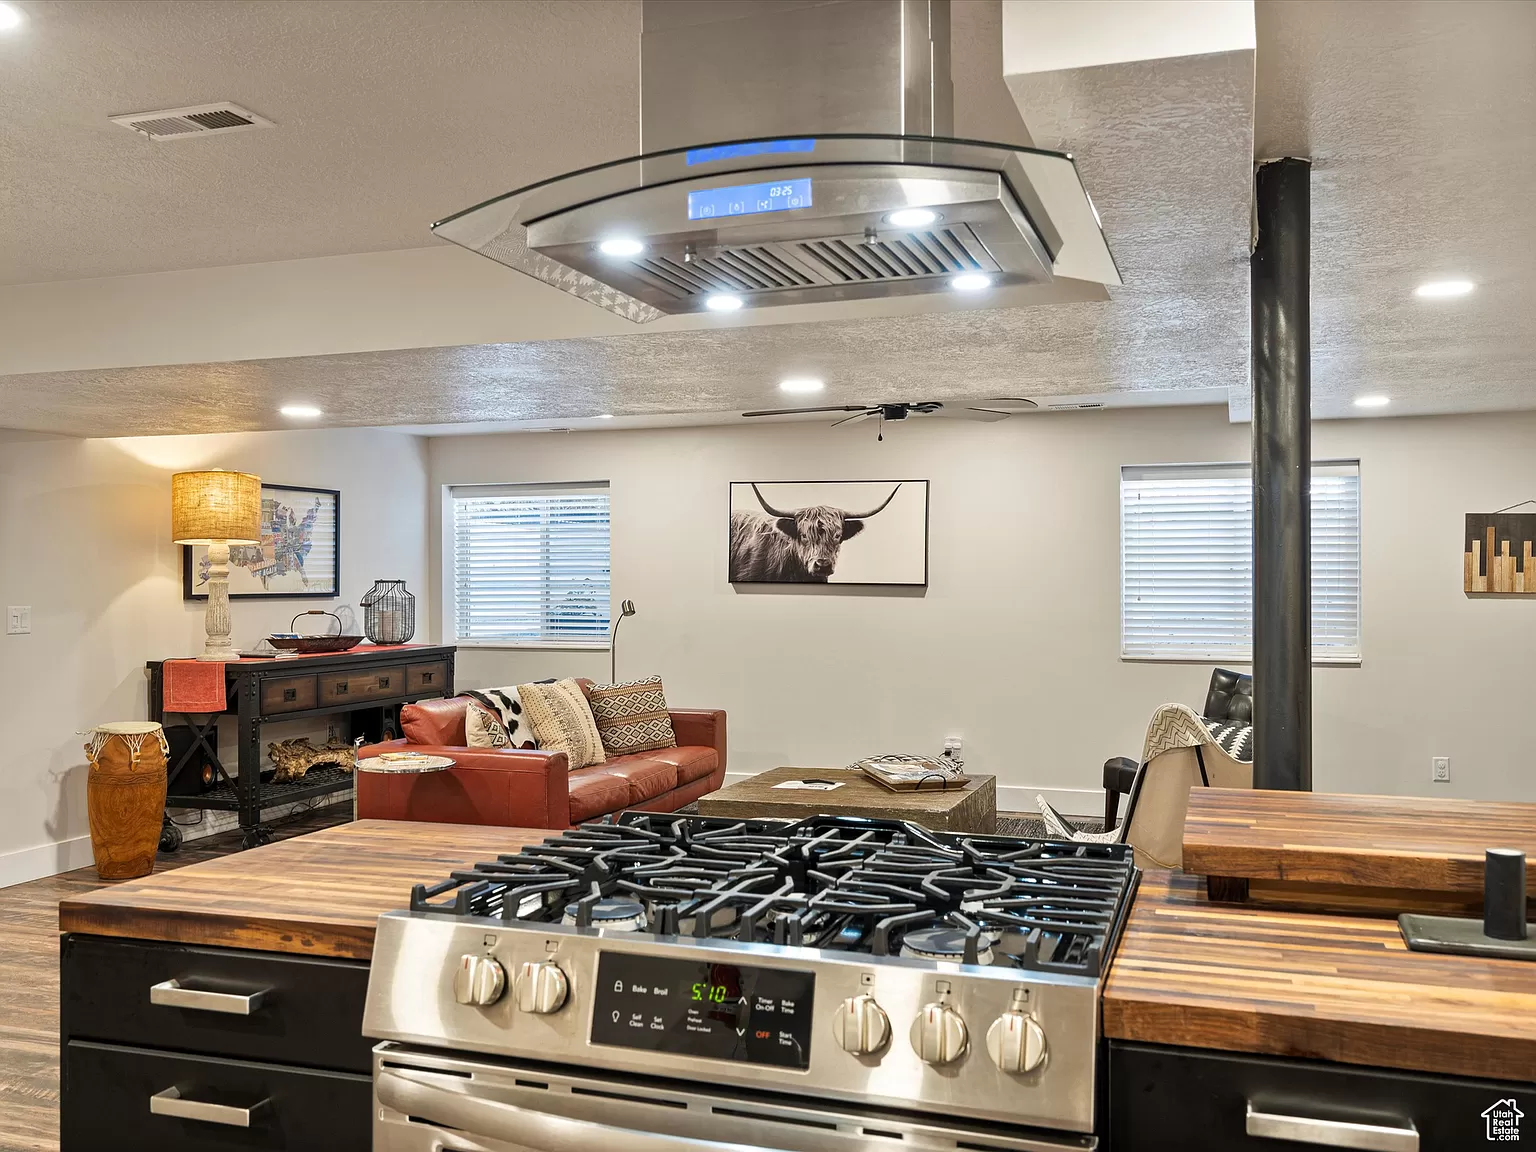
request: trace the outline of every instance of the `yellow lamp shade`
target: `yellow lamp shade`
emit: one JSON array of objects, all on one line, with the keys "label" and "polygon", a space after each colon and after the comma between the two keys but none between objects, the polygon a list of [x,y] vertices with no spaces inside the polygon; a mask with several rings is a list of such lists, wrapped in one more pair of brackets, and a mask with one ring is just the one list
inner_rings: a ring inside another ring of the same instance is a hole
[{"label": "yellow lamp shade", "polygon": [[261,482],[258,476],[234,471],[210,470],[174,474],[172,478],[172,534],[174,543],[207,545],[212,543],[259,544],[261,536]]}]

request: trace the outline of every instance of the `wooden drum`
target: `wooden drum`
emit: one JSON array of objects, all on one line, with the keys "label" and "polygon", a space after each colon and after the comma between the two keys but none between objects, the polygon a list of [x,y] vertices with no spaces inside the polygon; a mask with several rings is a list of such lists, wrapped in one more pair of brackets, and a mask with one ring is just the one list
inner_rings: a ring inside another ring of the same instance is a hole
[{"label": "wooden drum", "polygon": [[108,723],[95,728],[85,748],[90,766],[88,785],[88,812],[94,860],[101,879],[128,879],[152,873],[162,825],[167,789],[167,761],[169,749],[161,724],[149,722]]}]

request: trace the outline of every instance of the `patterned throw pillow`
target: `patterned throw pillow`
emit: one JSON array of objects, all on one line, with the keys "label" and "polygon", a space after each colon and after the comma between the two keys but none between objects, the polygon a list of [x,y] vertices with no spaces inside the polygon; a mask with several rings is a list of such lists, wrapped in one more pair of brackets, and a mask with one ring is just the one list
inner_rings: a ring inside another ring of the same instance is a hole
[{"label": "patterned throw pillow", "polygon": [[471,698],[480,708],[472,707],[466,719],[466,732],[472,734],[477,728],[494,736],[483,719],[476,722],[474,712],[482,711],[495,719],[504,731],[505,739],[488,745],[476,744],[473,739],[469,739],[469,746],[511,747],[521,749],[534,749],[538,746],[524,713],[522,704],[515,686],[482,690],[466,690],[464,694]]},{"label": "patterned throw pillow", "polygon": [[606,754],[615,756],[677,746],[660,675],[620,684],[591,687],[589,699],[591,709]]},{"label": "patterned throw pillow", "polygon": [[471,701],[467,707],[465,719],[466,746],[470,748],[502,748],[511,746],[511,737],[498,718],[478,702]]},{"label": "patterned throw pillow", "polygon": [[539,748],[566,753],[571,771],[604,762],[606,757],[590,706],[580,684],[572,678],[548,683],[517,685],[518,696]]}]

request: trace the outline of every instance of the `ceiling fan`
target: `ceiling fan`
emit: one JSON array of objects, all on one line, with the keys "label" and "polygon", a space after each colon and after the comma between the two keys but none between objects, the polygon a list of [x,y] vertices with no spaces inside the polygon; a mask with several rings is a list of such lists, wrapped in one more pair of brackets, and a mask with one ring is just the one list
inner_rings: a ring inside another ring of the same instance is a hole
[{"label": "ceiling fan", "polygon": [[872,419],[883,422],[905,420],[914,416],[934,416],[983,422],[992,422],[1039,407],[1034,401],[1023,398],[1010,397],[967,401],[896,402],[865,405],[860,404],[753,411],[742,413],[744,418],[795,415],[809,413],[847,413],[843,417],[834,421],[830,427]]}]

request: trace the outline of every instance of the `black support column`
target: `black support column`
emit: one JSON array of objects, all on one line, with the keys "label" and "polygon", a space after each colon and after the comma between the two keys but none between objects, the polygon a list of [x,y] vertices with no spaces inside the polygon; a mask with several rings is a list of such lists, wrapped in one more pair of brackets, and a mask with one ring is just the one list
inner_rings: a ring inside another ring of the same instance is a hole
[{"label": "black support column", "polygon": [[1260,164],[1255,179],[1257,234],[1251,260],[1251,322],[1254,520],[1254,750],[1256,788],[1311,791],[1310,459],[1310,309],[1309,305],[1310,161],[1288,158]]}]

